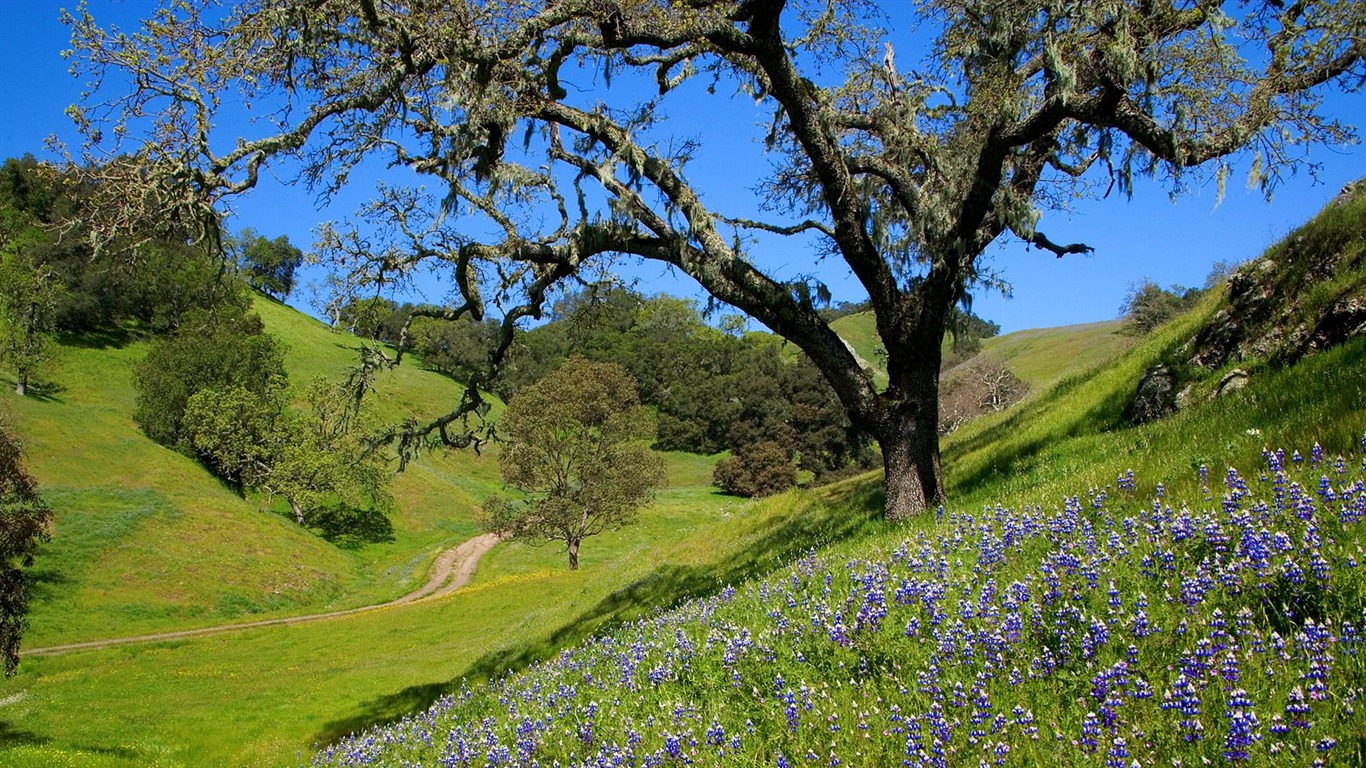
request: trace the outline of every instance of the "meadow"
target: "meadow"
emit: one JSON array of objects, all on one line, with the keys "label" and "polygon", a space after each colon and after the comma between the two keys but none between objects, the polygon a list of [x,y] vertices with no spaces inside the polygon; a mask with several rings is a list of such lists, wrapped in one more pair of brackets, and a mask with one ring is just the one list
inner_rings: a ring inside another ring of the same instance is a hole
[{"label": "meadow", "polygon": [[1052,509],[1041,506],[941,512],[933,526],[845,551],[813,551],[769,578],[717,593],[566,650],[551,660],[480,686],[463,686],[424,712],[332,745],[319,754],[314,766],[503,765],[986,765],[1139,765],[1193,763],[1360,765],[1366,760],[1366,713],[1360,712],[1366,636],[1362,538],[1366,509],[1366,439],[1357,452],[1332,458],[1317,444],[1302,452],[1267,451],[1259,468],[1197,471],[1200,494],[1188,499],[1170,497],[1162,483],[1127,472]]},{"label": "meadow", "polygon": [[[1364,731],[1356,700],[1365,685],[1356,649],[1363,621],[1361,567],[1362,437],[1366,427],[1366,342],[1358,340],[1282,369],[1258,368],[1246,389],[1216,400],[1200,389],[1194,406],[1142,428],[1125,425],[1124,409],[1139,374],[1179,353],[1190,334],[1219,308],[1213,294],[1194,310],[1140,341],[1117,336],[1111,324],[1013,334],[984,344],[1033,385],[1025,403],[966,425],[944,441],[947,508],[900,527],[883,524],[876,473],[751,503],[720,495],[709,484],[716,457],[669,454],[669,486],[635,526],[585,542],[580,572],[568,572],[561,547],[502,544],[485,557],[471,585],[446,597],[310,623],[24,659],[17,676],[0,683],[0,764],[18,766],[274,766],[328,763],[421,764],[805,764],[1154,764],[1210,762],[1360,764]],[[295,526],[258,498],[239,498],[188,459],[149,443],[131,422],[131,366],[145,346],[129,335],[64,345],[51,396],[15,407],[34,470],[56,512],[56,537],[40,558],[28,648],[380,603],[414,589],[437,553],[475,533],[477,501],[498,486],[496,455],[427,454],[397,479],[392,538],[343,549]],[[287,341],[292,380],[344,372],[357,342],[277,304],[258,305],[268,327]],[[377,407],[386,419],[426,415],[455,396],[456,384],[412,364],[387,375]]]},{"label": "meadow", "polygon": [[[952,474],[962,502],[902,529],[876,531],[807,553],[772,574],[592,638],[545,661],[482,684],[465,684],[424,711],[327,747],[314,760],[318,766],[467,765],[1102,765],[1118,768],[1158,764],[1359,765],[1366,761],[1366,657],[1366,549],[1366,345],[1360,341],[1263,378],[1246,391],[1145,427],[1053,439],[1046,444],[998,442],[980,462],[1014,467],[985,478],[969,469]],[[1062,429],[1109,402],[1075,385],[1051,428]],[[1270,449],[1293,436],[1300,448]],[[1302,440],[1317,431],[1326,441]]]}]

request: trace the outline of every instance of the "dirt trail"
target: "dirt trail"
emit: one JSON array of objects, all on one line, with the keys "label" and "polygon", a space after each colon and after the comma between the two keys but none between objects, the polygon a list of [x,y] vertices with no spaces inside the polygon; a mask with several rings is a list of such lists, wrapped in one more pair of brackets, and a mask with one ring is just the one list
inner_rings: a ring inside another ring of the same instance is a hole
[{"label": "dirt trail", "polygon": [[121,645],[181,639],[268,626],[301,624],[305,622],[338,617],[445,596],[467,584],[475,572],[479,561],[499,540],[495,534],[482,534],[440,554],[430,569],[426,583],[415,591],[389,602],[356,608],[322,613],[137,636],[20,650],[23,656],[51,656],[73,651],[100,649]]}]

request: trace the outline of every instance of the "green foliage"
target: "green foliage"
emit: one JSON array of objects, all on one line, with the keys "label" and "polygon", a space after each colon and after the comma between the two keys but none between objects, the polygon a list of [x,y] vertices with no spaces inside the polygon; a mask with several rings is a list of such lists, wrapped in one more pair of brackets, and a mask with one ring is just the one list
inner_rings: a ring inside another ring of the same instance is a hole
[{"label": "green foliage", "polygon": [[363,338],[375,339],[389,343],[397,343],[399,330],[405,317],[399,310],[399,306],[391,300],[379,296],[362,299],[352,299],[338,309],[336,320],[338,325],[347,331]]},{"label": "green foliage", "polygon": [[295,272],[304,259],[302,251],[290,243],[288,237],[283,235],[271,240],[251,229],[246,229],[224,244],[236,258],[238,270],[250,286],[279,300],[287,298],[295,287]]},{"label": "green foliage", "polygon": [[1201,289],[1189,289],[1175,285],[1165,289],[1150,280],[1145,279],[1136,285],[1131,285],[1120,310],[1124,323],[1125,332],[1134,335],[1146,335],[1179,314],[1188,310],[1198,302],[1203,293]]},{"label": "green foliage", "polygon": [[51,269],[31,261],[23,252],[23,246],[11,239],[0,252],[0,361],[13,367],[17,374],[16,393],[23,396],[31,379],[50,355],[52,348],[49,335],[54,328],[55,310],[64,290]]},{"label": "green foliage", "polygon": [[572,357],[554,373],[522,392],[509,406],[499,423],[499,434],[506,443],[500,461],[504,482],[527,495],[523,500],[510,501],[494,497],[485,503],[489,531],[524,540],[565,541],[571,570],[578,568],[578,550],[583,539],[633,523],[640,507],[649,502],[664,481],[663,460],[648,447],[654,436],[654,425],[648,411],[639,405],[634,382],[621,366]]},{"label": "green foliage", "polygon": [[713,484],[731,495],[752,498],[768,496],[785,491],[795,486],[797,481],[796,466],[787,452],[775,442],[766,441],[750,445],[734,456],[721,460],[716,466],[713,477]]},{"label": "green foliage", "polygon": [[219,259],[202,248],[166,240],[154,240],[137,246],[133,265],[121,265],[130,271],[130,306],[113,315],[111,320],[127,317],[134,317],[148,324],[152,331],[173,332],[186,322],[193,324],[201,321],[189,319],[193,313],[234,314],[246,313],[250,300],[241,283],[234,278]]},{"label": "green foliage", "polygon": [[185,412],[192,397],[205,390],[238,388],[257,397],[280,391],[286,382],[283,360],[284,351],[271,335],[266,334],[259,318],[253,314],[194,310],[189,313],[174,334],[156,340],[134,373],[138,399],[132,416],[148,437],[163,445],[188,453],[193,447],[184,424]]},{"label": "green foliage", "polygon": [[491,350],[495,347],[500,323],[489,318],[480,324],[466,315],[454,321],[431,317],[415,317],[410,325],[408,347],[431,369],[458,381],[467,382],[487,364]]},{"label": "green foliage", "polygon": [[88,332],[131,319],[141,320],[157,332],[173,329],[190,309],[214,307],[237,300],[238,284],[219,259],[203,247],[190,245],[161,222],[140,222],[116,240],[93,249],[84,219],[91,204],[91,190],[71,173],[38,162],[31,156],[7,159],[0,168],[0,249],[21,254],[29,270],[58,288],[45,302],[45,322],[57,331]]},{"label": "green foliage", "polygon": [[822,374],[804,355],[788,356],[772,335],[726,333],[707,324],[692,301],[664,296],[647,298],[628,290],[611,287],[569,294],[555,305],[553,321],[519,336],[518,345],[496,388],[504,397],[513,398],[519,389],[543,376],[571,354],[621,365],[633,375],[641,402],[656,410],[658,421],[657,449],[710,454],[728,450],[735,452],[767,440],[794,447],[801,467],[824,479],[848,470],[870,467],[873,460],[868,438],[854,429]]},{"label": "green foliage", "polygon": [[7,421],[0,420],[0,664],[6,677],[13,676],[18,666],[20,644],[28,622],[30,579],[24,569],[31,567],[40,544],[48,540],[51,511],[38,493],[37,484],[21,463],[22,451]]},{"label": "green foliage", "polygon": [[[188,441],[202,461],[219,476],[237,485],[285,498],[298,524],[320,527],[333,539],[344,536],[346,522],[361,520],[356,513],[383,514],[360,505],[362,501],[381,507],[388,504],[387,472],[375,453],[366,450],[360,429],[359,406],[344,387],[316,379],[308,390],[309,413],[301,413],[287,406],[282,388],[273,385],[262,391],[252,391],[238,385],[206,388],[189,397],[182,422]],[[375,524],[366,522],[362,527],[375,528]]]}]

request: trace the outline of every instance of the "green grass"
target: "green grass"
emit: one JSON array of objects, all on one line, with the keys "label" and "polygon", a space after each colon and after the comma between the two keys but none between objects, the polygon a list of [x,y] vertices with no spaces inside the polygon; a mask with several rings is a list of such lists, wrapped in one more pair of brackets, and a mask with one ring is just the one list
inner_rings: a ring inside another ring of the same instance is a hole
[{"label": "green grass", "polygon": [[[585,541],[580,572],[568,572],[562,547],[502,544],[486,558],[471,587],[441,599],[290,627],[264,628],[190,640],[24,659],[17,677],[0,684],[0,764],[19,766],[273,766],[306,762],[313,748],[349,732],[418,710],[461,683],[509,672],[623,621],[765,574],[815,547],[838,555],[889,546],[910,533],[944,534],[929,517],[892,530],[879,521],[880,492],[877,474],[751,504],[718,495],[709,484],[714,458],[672,454],[668,460],[669,486],[635,526]],[[131,366],[144,349],[134,336],[65,347],[52,378],[64,386],[47,399],[12,404],[35,471],[56,511],[56,536],[40,562],[29,647],[377,602],[415,587],[438,550],[475,533],[476,506],[499,482],[495,455],[424,456],[396,481],[395,540],[345,552],[230,493],[189,460],[145,441],[131,422]],[[1256,467],[1262,446],[1322,444],[1341,452],[1366,430],[1366,341],[1312,357],[1289,371],[1257,370],[1246,390],[1145,427],[1126,427],[1121,414],[1144,368],[1171,356],[1216,306],[1211,298],[1192,313],[1131,346],[1107,325],[1014,334],[987,342],[986,353],[1000,355],[1036,388],[1028,402],[965,427],[945,442],[946,480],[953,510],[976,510],[987,504],[1052,504],[1134,468],[1144,494],[1158,477],[1193,490],[1196,466],[1217,461]],[[277,304],[260,304],[262,318],[288,343],[290,375],[300,384],[313,374],[338,375],[353,362],[355,341]],[[407,364],[382,380],[381,414],[429,418],[458,397],[458,385]]]},{"label": "green grass", "polygon": [[984,340],[981,356],[1002,362],[1034,391],[1052,386],[1064,377],[1103,366],[1135,341],[1133,337],[1120,334],[1120,321],[1108,321],[1057,328],[1023,330]]},{"label": "green grass", "polygon": [[[586,541],[581,571],[569,573],[559,548],[503,545],[490,555],[470,588],[442,600],[312,624],[57,657],[26,659],[17,678],[0,686],[0,761],[8,765],[284,765],[304,761],[312,745],[422,707],[460,683],[514,670],[611,625],[767,572],[810,548],[833,547],[831,556],[885,546],[917,530],[936,531],[928,518],[892,532],[877,520],[877,477],[866,476],[815,492],[793,493],[753,505],[716,495],[708,485],[710,459],[672,454],[668,470],[673,483],[636,527]],[[955,509],[975,509],[986,503],[1049,503],[1134,467],[1143,483],[1158,477],[1194,477],[1193,462],[1228,456],[1254,466],[1262,445],[1321,439],[1330,451],[1351,443],[1366,426],[1366,341],[1310,358],[1294,370],[1257,377],[1245,391],[1155,424],[1059,437],[1038,448],[1008,442],[976,450],[1014,468],[984,480],[959,471],[951,448],[948,463]],[[1049,434],[1088,410],[1070,400],[1092,390],[1075,384],[1046,408],[1013,423],[1018,429]],[[129,516],[162,514],[153,497],[126,499]],[[1163,351],[1156,339],[1148,354]]]},{"label": "green grass", "polygon": [[[264,507],[266,499],[241,499],[191,460],[145,439],[130,416],[135,398],[132,367],[145,353],[146,341],[128,330],[99,337],[66,337],[48,377],[54,384],[39,398],[9,398],[6,403],[27,449],[27,464],[55,510],[54,537],[38,562],[38,588],[25,645],[35,647],[215,624],[235,618],[255,618],[369,604],[395,597],[418,586],[435,554],[476,532],[475,508],[500,483],[496,456],[462,452],[428,455],[395,479],[394,540],[343,551]],[[357,341],[274,301],[258,300],[256,307],[268,327],[288,346],[287,365],[294,384],[305,385],[313,376],[340,377],[356,362]],[[380,377],[376,411],[385,420],[434,418],[460,398],[459,385],[410,361]]]},{"label": "green grass", "polygon": [[[579,572],[566,570],[562,553],[550,547],[502,546],[492,553],[472,586],[447,598],[294,627],[262,629],[184,641],[25,659],[19,675],[0,687],[0,763],[13,766],[88,765],[130,766],[283,765],[296,763],[313,745],[426,705],[464,679],[495,675],[542,657],[592,631],[761,574],[811,548],[840,540],[876,524],[871,514],[849,515],[849,489],[790,496],[759,504],[737,503],[701,485],[672,486],[635,527],[585,541]],[[706,476],[705,459],[671,456],[670,477]]]},{"label": "green grass", "polygon": [[1008,487],[1042,448],[1064,439],[1113,429],[1123,423],[1123,412],[1133,396],[1144,371],[1173,352],[1217,309],[1219,296],[1210,295],[1189,313],[1166,325],[1110,361],[1089,370],[1076,371],[1013,408],[973,420],[945,440],[944,455],[948,484],[970,489],[979,486]]},{"label": "green grass", "polygon": [[[1119,332],[1121,325],[1118,320],[1054,328],[1024,330],[983,340],[980,357],[1001,362],[1030,387],[1031,392],[1048,388],[1066,376],[1091,370],[1105,364],[1133,343],[1134,339]],[[831,326],[873,370],[875,386],[880,390],[886,387],[887,379],[880,354],[884,354],[876,329],[874,315],[869,311],[838,318]],[[947,339],[942,352],[948,357],[951,343]]]},{"label": "green grass", "polygon": [[872,312],[861,312],[839,318],[831,324],[832,329],[844,340],[873,372],[874,385],[879,391],[885,389],[888,383],[888,379],[885,369],[885,349],[882,344],[876,328],[876,319]]}]

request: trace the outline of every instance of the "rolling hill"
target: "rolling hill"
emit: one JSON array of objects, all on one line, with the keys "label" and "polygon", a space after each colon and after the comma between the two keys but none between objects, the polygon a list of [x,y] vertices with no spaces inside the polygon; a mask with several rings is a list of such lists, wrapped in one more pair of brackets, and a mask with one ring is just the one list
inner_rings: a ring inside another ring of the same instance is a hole
[{"label": "rolling hill", "polygon": [[[555,547],[499,546],[485,559],[472,585],[447,597],[317,623],[25,659],[16,678],[0,683],[0,763],[17,766],[268,766],[298,764],[344,735],[393,721],[428,724],[445,715],[410,716],[439,701],[492,702],[481,683],[548,670],[554,658],[585,658],[586,648],[620,649],[615,659],[632,659],[633,622],[722,651],[759,661],[767,692],[775,672],[841,704],[839,731],[821,714],[819,740],[799,743],[853,760],[863,742],[855,711],[871,723],[873,696],[902,696],[895,687],[871,691],[853,683],[876,677],[918,685],[931,646],[909,642],[900,623],[840,646],[833,611],[846,603],[846,630],[873,591],[876,563],[898,555],[904,542],[951,548],[913,578],[947,573],[977,601],[988,587],[972,581],[975,563],[998,575],[990,593],[1000,597],[1011,580],[1038,585],[1043,539],[1001,561],[982,548],[1008,519],[1049,531],[1071,548],[1044,565],[1058,569],[1091,546],[1116,562],[1123,556],[1107,533],[1128,537],[1121,515],[1145,516],[1158,492],[1201,515],[1211,486],[1232,465],[1254,478],[1269,446],[1356,456],[1366,425],[1366,343],[1358,339],[1287,367],[1262,369],[1239,393],[1195,403],[1167,419],[1135,428],[1125,421],[1124,410],[1145,370],[1179,353],[1224,305],[1214,293],[1193,311],[1134,344],[1120,343],[1107,325],[1012,334],[986,345],[1036,386],[1028,402],[964,426],[943,445],[950,504],[943,515],[892,528],[880,521],[876,473],[751,504],[718,495],[709,486],[712,458],[670,455],[671,486],[636,526],[587,543],[581,572],[570,573]],[[58,511],[58,535],[42,562],[30,645],[371,602],[405,591],[439,548],[473,531],[469,505],[497,479],[495,462],[461,454],[426,458],[401,478],[395,541],[344,552],[235,497],[188,461],[143,440],[126,416],[132,398],[127,368],[140,354],[138,339],[66,346],[57,378],[67,389],[15,408],[37,474]],[[766,713],[751,734],[730,709],[689,710],[692,693],[730,690],[738,669],[724,661],[666,666],[644,642],[639,658],[665,668],[661,697],[646,703],[665,712],[685,707],[670,727],[707,746],[711,721],[746,749],[787,750],[781,686],[773,697],[754,693]],[[292,377],[344,369],[353,341],[283,307],[262,305],[266,325],[289,342]],[[811,586],[792,601],[821,620],[810,655],[767,658],[755,643],[791,606],[762,603],[795,581]],[[1361,580],[1345,567],[1359,531],[1325,519],[1325,554],[1337,580],[1316,609],[1337,621],[1362,615]],[[1033,716],[1079,738],[1096,671],[1082,665],[1057,678],[1062,694],[1034,688]],[[396,414],[454,392],[454,385],[414,366],[395,372],[383,407]],[[1175,630],[1142,647],[1145,675],[1180,667]],[[1080,569],[1067,575],[1089,614],[1104,616],[1106,596]],[[1322,703],[1323,734],[1361,733],[1361,716]],[[1219,760],[1230,717],[1211,713],[1203,757]],[[1147,589],[1154,619],[1174,628],[1181,617],[1157,584]],[[1287,693],[1273,681],[1257,689],[1264,724]],[[1016,741],[1015,760],[1053,760],[1055,749]],[[1140,583],[1135,573],[1112,571],[1127,610]],[[342,748],[360,750],[405,738],[375,730]],[[1334,680],[1360,685],[1360,663],[1343,661]],[[1211,551],[1191,544],[1180,563],[1198,569]],[[1344,765],[1363,754],[1363,744],[1339,736]],[[686,599],[719,594],[678,614],[657,613]],[[1204,612],[1185,616],[1202,633],[1219,617]],[[1005,687],[990,690],[996,711],[1011,712]],[[613,700],[586,689],[574,707]],[[699,612],[724,624],[673,624]],[[650,733],[650,747],[668,751],[668,734]],[[1073,497],[1093,510],[1071,521]],[[1138,477],[1132,491],[1118,486],[1128,469]],[[956,665],[944,680],[973,683]],[[739,609],[710,608],[728,600],[733,585]]]},{"label": "rolling hill", "polygon": [[[465,453],[431,456],[396,478],[393,540],[347,552],[261,508],[267,499],[241,499],[192,460],[147,440],[133,422],[132,364],[144,354],[145,342],[130,334],[94,339],[66,339],[50,377],[58,386],[50,396],[9,401],[32,470],[55,512],[54,536],[35,572],[37,585],[27,646],[34,647],[217,623],[240,617],[258,617],[367,604],[398,595],[422,579],[428,563],[441,549],[475,533],[473,508],[499,481],[496,460]],[[291,381],[301,384],[316,375],[340,377],[353,362],[357,341],[283,305],[260,299],[256,308],[270,331],[285,340]],[[379,412],[386,418],[433,415],[460,396],[457,384],[411,363],[400,367],[380,381]]]}]

